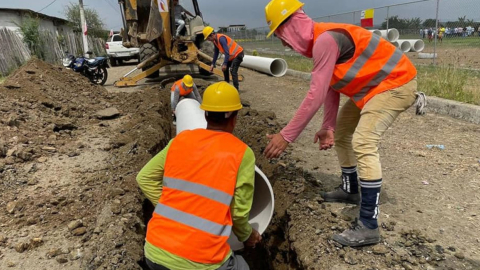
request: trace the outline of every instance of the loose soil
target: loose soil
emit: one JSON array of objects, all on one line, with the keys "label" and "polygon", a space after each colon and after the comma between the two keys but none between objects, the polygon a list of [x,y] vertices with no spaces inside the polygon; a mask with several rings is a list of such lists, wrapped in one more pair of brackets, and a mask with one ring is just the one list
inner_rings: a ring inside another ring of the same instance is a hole
[{"label": "loose soil", "polygon": [[[151,213],[144,205],[144,199],[136,184],[135,176],[145,163],[166,145],[175,132],[171,123],[168,84],[163,91],[156,83],[134,91],[107,91],[102,87],[93,85],[84,77],[59,67],[32,60],[7,79],[0,87],[1,110],[0,145],[0,269],[143,269],[143,244],[146,220]],[[265,233],[263,247],[242,251],[253,269],[479,269],[478,207],[480,185],[479,126],[431,114],[417,118],[410,110],[403,114],[386,134],[380,148],[385,180],[380,219],[383,239],[382,244],[361,248],[344,248],[330,240],[331,236],[347,228],[357,215],[358,208],[344,205],[324,203],[319,195],[320,191],[333,189],[341,181],[334,151],[320,152],[311,141],[316,130],[321,124],[321,112],[316,116],[296,143],[292,144],[279,160],[268,161],[261,154],[267,143],[265,134],[279,131],[292,116],[308,89],[309,82],[290,77],[273,78],[241,68],[246,80],[241,85],[241,95],[245,108],[241,111],[235,134],[249,144],[256,154],[257,164],[272,182],[275,195],[275,212],[271,225]],[[110,76],[118,78],[124,72],[116,68],[109,70]],[[425,148],[427,144],[444,144],[445,150]],[[202,91],[211,81],[195,80]],[[106,108],[112,112],[99,112]]]}]

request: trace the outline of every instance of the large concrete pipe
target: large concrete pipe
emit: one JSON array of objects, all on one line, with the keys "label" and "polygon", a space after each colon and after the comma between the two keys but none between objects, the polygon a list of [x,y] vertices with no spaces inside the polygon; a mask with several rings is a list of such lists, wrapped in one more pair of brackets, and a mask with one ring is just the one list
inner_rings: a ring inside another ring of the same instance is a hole
[{"label": "large concrete pipe", "polygon": [[411,46],[410,42],[409,42],[405,40],[397,40],[398,44],[399,44],[398,47],[399,48],[404,52],[409,52],[411,48]]},{"label": "large concrete pipe", "polygon": [[372,30],[368,30],[374,34],[379,35],[377,36],[382,36],[382,34],[380,30],[376,29]]},{"label": "large concrete pipe", "polygon": [[411,46],[410,51],[411,52],[419,52],[423,51],[423,50],[425,46],[424,41],[419,39],[410,39],[404,40],[400,39],[396,41],[400,41],[405,42],[409,42]]},{"label": "large concrete pipe", "polygon": [[277,77],[280,77],[285,75],[287,71],[288,67],[287,63],[284,59],[280,58],[271,58],[245,55],[241,66],[248,68]]},{"label": "large concrete pipe", "polygon": [[[249,222],[253,228],[257,230],[260,234],[264,232],[268,226],[273,215],[274,205],[274,199],[273,190],[268,179],[262,171],[255,165],[255,187],[253,200],[249,218]],[[200,104],[194,99],[185,98],[178,103],[176,109],[176,130],[178,134],[184,130],[190,130],[200,128],[206,128],[207,124],[204,115],[204,111],[200,108]],[[229,244],[233,250],[238,250],[243,248],[243,243],[239,242],[237,238],[232,232],[228,241]]]},{"label": "large concrete pipe", "polygon": [[391,42],[394,42],[398,40],[399,38],[399,31],[397,29],[393,28],[386,30],[380,30],[381,34],[382,37]]}]

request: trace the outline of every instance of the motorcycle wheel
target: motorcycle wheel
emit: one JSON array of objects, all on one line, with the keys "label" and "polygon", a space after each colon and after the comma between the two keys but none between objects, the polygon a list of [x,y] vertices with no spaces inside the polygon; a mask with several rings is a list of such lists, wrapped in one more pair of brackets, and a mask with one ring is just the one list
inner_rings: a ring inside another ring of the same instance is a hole
[{"label": "motorcycle wheel", "polygon": [[99,67],[94,74],[93,74],[91,79],[92,83],[100,85],[104,85],[108,77],[108,72],[106,68],[104,67]]}]

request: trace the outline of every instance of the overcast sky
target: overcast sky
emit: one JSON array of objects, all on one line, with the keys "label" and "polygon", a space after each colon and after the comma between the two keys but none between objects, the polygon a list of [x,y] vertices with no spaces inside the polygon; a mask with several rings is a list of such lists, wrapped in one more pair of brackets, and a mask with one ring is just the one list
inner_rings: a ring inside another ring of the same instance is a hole
[{"label": "overcast sky", "polygon": [[[198,0],[205,21],[215,27],[233,24],[246,24],[249,28],[266,26],[264,8],[270,0]],[[411,0],[302,0],[305,4],[304,9],[308,15],[314,18],[351,11],[402,3],[413,2]],[[0,7],[29,9],[53,16],[64,18],[64,7],[71,2],[79,3],[78,1],[66,0],[0,0]],[[439,19],[444,20],[455,20],[460,16],[466,15],[469,19],[480,21],[480,0],[440,0]],[[107,29],[119,30],[122,26],[121,17],[117,0],[84,0],[84,6],[97,10],[100,16],[104,21]],[[437,0],[431,0],[426,2],[393,7],[389,7],[389,14],[407,17],[435,18]],[[330,17],[330,21],[352,23],[354,18],[353,14]],[[380,24],[386,16],[386,8],[375,10],[375,24]],[[181,4],[192,12],[191,0],[180,0]],[[355,21],[359,21],[360,13],[355,13]],[[326,16],[322,21],[329,21]]]}]

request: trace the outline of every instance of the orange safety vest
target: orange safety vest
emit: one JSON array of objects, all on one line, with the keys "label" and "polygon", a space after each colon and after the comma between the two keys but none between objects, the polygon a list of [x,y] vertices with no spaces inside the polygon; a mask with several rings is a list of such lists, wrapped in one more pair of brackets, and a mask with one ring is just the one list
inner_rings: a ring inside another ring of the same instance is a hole
[{"label": "orange safety vest", "polygon": [[229,50],[229,57],[230,55],[229,61],[231,61],[236,57],[242,52],[243,52],[243,48],[239,45],[232,39],[229,36],[222,34],[217,33],[216,36],[214,43],[221,53],[225,54],[225,52],[222,45],[221,46],[220,39],[221,37],[225,37],[227,41],[227,45]]},{"label": "orange safety vest", "polygon": [[230,252],[230,247],[227,242],[232,230],[232,219],[230,209],[230,205],[234,195],[238,170],[242,161],[247,145],[230,133],[213,131],[204,129],[182,131],[172,142],[166,157],[163,181],[163,191],[152,217],[148,224],[146,240],[155,246],[178,256],[195,262],[207,264],[214,264],[222,262]]},{"label": "orange safety vest", "polygon": [[347,31],[353,40],[355,47],[355,52],[353,57],[348,61],[344,63],[336,64],[330,86],[335,90],[348,96],[356,105],[360,110],[375,95],[401,86],[414,79],[417,73],[416,68],[402,51],[378,35],[374,34],[363,28],[355,25],[335,23],[316,23],[314,27],[314,43],[318,36],[327,31],[337,29],[342,29]]},{"label": "orange safety vest", "polygon": [[171,92],[174,92],[177,86],[179,88],[180,92],[180,96],[185,96],[189,94],[193,91],[193,86],[190,88],[188,88],[183,84],[182,79],[180,79],[173,84],[171,88]]}]

